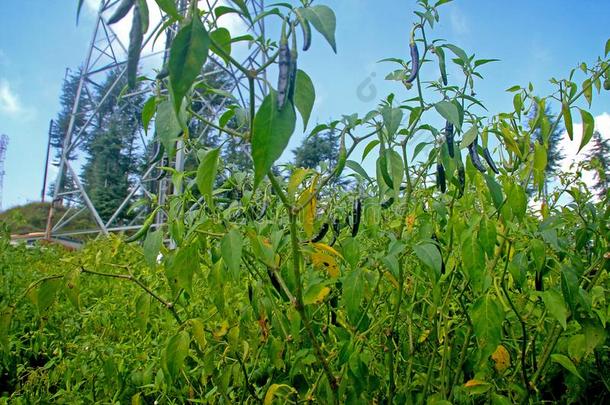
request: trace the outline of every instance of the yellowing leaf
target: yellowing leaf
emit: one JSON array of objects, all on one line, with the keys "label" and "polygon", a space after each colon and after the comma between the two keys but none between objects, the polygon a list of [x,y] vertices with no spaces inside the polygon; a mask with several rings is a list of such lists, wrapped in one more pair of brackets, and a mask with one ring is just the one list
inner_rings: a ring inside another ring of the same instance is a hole
[{"label": "yellowing leaf", "polygon": [[486,382],[474,379],[471,379],[464,384],[464,387],[468,388],[473,387],[479,386],[487,384]]},{"label": "yellowing leaf", "polygon": [[311,171],[310,169],[301,168],[297,168],[291,176],[287,187],[287,191],[290,197],[293,197],[296,192],[299,185],[303,182],[305,178]]},{"label": "yellowing leaf", "polygon": [[326,253],[320,252],[314,252],[311,256],[312,262],[314,266],[319,269],[324,269],[328,272],[330,276],[334,278],[339,276],[340,272],[336,260],[332,256]]},{"label": "yellowing leaf", "polygon": [[332,247],[323,243],[313,243],[313,245],[316,249],[317,250],[323,250],[334,255],[338,257],[343,258],[343,256],[336,250]]},{"label": "yellowing leaf", "polygon": [[325,286],[322,284],[317,284],[309,287],[305,293],[303,297],[303,302],[305,305],[316,304],[322,302],[330,292],[330,288]]},{"label": "yellowing leaf", "polygon": [[510,355],[506,348],[503,345],[499,345],[494,352],[491,357],[495,363],[495,367],[497,371],[501,373],[507,369],[510,365]]},{"label": "yellowing leaf", "polygon": [[269,388],[265,396],[263,403],[265,405],[272,405],[275,394],[280,394],[280,391],[286,392],[284,395],[285,398],[291,394],[297,392],[291,386],[284,384],[272,384]]},{"label": "yellowing leaf", "polygon": [[229,327],[229,324],[227,320],[223,321],[219,328],[215,331],[214,330],[213,334],[215,338],[220,338],[226,335],[228,331]]}]

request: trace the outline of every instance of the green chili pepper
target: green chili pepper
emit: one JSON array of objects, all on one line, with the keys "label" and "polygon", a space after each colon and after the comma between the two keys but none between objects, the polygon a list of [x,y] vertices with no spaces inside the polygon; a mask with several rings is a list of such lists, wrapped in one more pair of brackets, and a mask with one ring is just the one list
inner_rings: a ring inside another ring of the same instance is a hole
[{"label": "green chili pepper", "polygon": [[293,10],[297,18],[302,29],[303,35],[303,51],[307,51],[310,48],[312,39],[311,26],[307,19],[303,17],[299,8]]},{"label": "green chili pepper", "polygon": [[485,160],[495,174],[499,174],[499,171],[487,147],[486,146],[483,150],[483,155]]},{"label": "green chili pepper", "polygon": [[297,68],[297,63],[298,55],[297,48],[296,35],[292,35],[292,48],[290,51],[289,81],[288,100],[294,103],[294,94],[296,86]]},{"label": "green chili pepper", "polygon": [[340,177],[345,167],[347,159],[347,151],[345,145],[345,134],[343,134],[340,140],[339,154],[335,168],[334,173],[335,177],[338,178]]},{"label": "green chili pepper", "polygon": [[147,218],[144,222],[141,228],[132,236],[125,239],[125,243],[130,243],[138,240],[145,236],[155,220],[156,215],[159,209],[158,206]]},{"label": "green chili pepper", "polygon": [[144,33],[143,32],[142,21],[139,3],[136,3],[134,9],[131,29],[130,34],[130,41],[128,51],[127,73],[128,85],[131,90],[136,86],[137,73]]},{"label": "green chili pepper", "polygon": [[135,5],[135,0],[122,0],[117,7],[114,12],[112,16],[108,19],[107,24],[114,24],[116,23],[126,16],[131,9]]}]

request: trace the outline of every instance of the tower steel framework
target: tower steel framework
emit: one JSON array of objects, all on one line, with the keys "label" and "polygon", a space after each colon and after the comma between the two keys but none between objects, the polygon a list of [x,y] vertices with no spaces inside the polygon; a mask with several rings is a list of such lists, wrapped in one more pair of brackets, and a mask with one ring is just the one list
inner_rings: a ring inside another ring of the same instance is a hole
[{"label": "tower steel framework", "polygon": [[[74,165],[84,157],[79,148],[85,140],[85,136],[92,123],[93,118],[104,102],[116,88],[127,73],[127,46],[107,21],[108,11],[117,4],[119,0],[101,0],[95,21],[92,38],[82,67],[70,116],[63,142],[46,228],[46,237],[99,233],[106,234],[110,232],[137,229],[141,226],[145,208],[140,210],[128,224],[118,224],[117,219],[131,204],[135,196],[157,193],[161,203],[169,189],[169,182],[156,174],[159,163],[150,163],[132,183],[129,191],[112,216],[106,220],[102,219],[79,177],[78,168]],[[243,105],[248,105],[248,80],[241,71],[225,63],[211,53],[206,63],[214,67],[205,74],[223,73],[229,80],[228,91],[241,101]],[[255,69],[264,65],[268,55],[257,48],[245,52],[242,63],[245,67]],[[212,121],[223,112],[224,102],[215,103],[213,98],[223,96],[207,96],[194,100],[205,109],[208,116],[212,112]],[[63,230],[66,225],[85,212],[89,212],[96,224],[96,229]],[[101,96],[98,103],[83,103],[83,99],[102,88],[100,85],[109,72],[118,69],[119,73]],[[164,65],[177,27],[169,27],[164,50],[141,55],[141,63],[161,55]],[[262,18],[253,25],[243,19],[253,38],[265,38],[265,26]],[[152,84],[121,96],[127,103],[132,97],[151,95],[155,89]],[[245,0],[251,15],[258,15],[264,10],[264,0]],[[183,170],[185,156],[183,148],[178,145],[177,157],[170,164],[179,171]],[[146,151],[155,140],[145,136],[140,129],[139,147]],[[263,81],[257,81],[256,102],[260,102],[267,90]],[[147,33],[142,44],[143,51],[154,40],[155,28]],[[54,212],[56,207],[68,203],[68,208],[54,224]],[[211,10],[224,2],[220,0],[206,0],[206,6]],[[180,10],[186,10],[186,0],[176,0]],[[84,120],[84,125],[75,128],[76,119]],[[202,132],[215,130],[204,125]],[[155,227],[164,219],[158,215]],[[161,20],[156,27],[161,26],[165,21]]]},{"label": "tower steel framework", "polygon": [[4,167],[4,163],[9,139],[7,135],[1,133],[0,138],[0,210],[2,209],[3,185],[4,173],[5,175]]}]

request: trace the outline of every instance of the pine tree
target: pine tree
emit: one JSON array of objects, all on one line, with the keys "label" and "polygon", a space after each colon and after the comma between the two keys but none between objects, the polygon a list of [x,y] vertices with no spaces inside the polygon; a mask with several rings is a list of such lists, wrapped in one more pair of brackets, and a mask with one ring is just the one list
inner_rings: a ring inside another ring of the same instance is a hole
[{"label": "pine tree", "polygon": [[[558,125],[548,136],[546,144],[547,154],[547,164],[545,168],[545,190],[547,190],[549,183],[551,183],[557,175],[561,166],[561,162],[565,157],[565,156],[561,147],[561,141],[563,137],[564,129]],[[552,112],[551,107],[547,105],[541,118],[541,122],[550,127],[556,120],[556,115]],[[541,136],[542,131],[540,127],[535,129],[532,135],[532,142],[545,143]],[[529,125],[535,117],[537,113],[535,106],[529,115]],[[533,194],[534,190],[531,186],[527,189],[529,194]]]},{"label": "pine tree", "polygon": [[610,139],[603,139],[599,131],[595,131],[591,141],[591,151],[586,155],[591,169],[595,170],[595,182],[592,187],[597,193],[601,200],[606,197],[610,188]]},{"label": "pine tree", "polygon": [[[86,190],[102,219],[108,220],[128,194],[132,178],[137,174],[139,167],[140,151],[135,147],[140,125],[139,118],[142,105],[142,98],[138,96],[131,96],[127,101],[119,99],[120,92],[126,83],[126,78],[121,77],[118,84],[111,90],[104,102],[99,104],[99,108],[92,120],[92,129],[88,135],[84,147],[88,155],[87,161],[84,165],[81,176]],[[95,96],[99,103],[120,74],[118,70],[111,72]],[[126,213],[121,213],[118,219],[127,219]]]},{"label": "pine tree", "polygon": [[333,131],[327,131],[318,133],[308,138],[304,139],[299,147],[292,151],[294,155],[294,165],[298,167],[309,168],[317,168],[322,162],[326,162],[331,167],[335,165],[338,157],[339,140]]},{"label": "pine tree", "polygon": [[[54,160],[60,163],[63,149],[63,144],[69,125],[72,114],[73,107],[76,100],[76,94],[82,71],[80,68],[78,71],[67,75],[62,86],[62,92],[60,96],[60,111],[57,116],[51,129],[50,137],[51,145],[55,151]],[[87,94],[83,92],[80,97],[78,109],[75,115],[72,131],[73,136],[81,131],[87,119],[84,112],[87,111],[90,105],[90,101]],[[73,182],[71,175],[67,170],[64,170],[61,182],[64,187],[69,187]],[[50,186],[48,192],[48,196],[53,196],[55,187],[54,181]],[[72,153],[67,156],[68,160],[74,160],[76,156]],[[78,201],[72,201],[71,202],[78,203]]]}]

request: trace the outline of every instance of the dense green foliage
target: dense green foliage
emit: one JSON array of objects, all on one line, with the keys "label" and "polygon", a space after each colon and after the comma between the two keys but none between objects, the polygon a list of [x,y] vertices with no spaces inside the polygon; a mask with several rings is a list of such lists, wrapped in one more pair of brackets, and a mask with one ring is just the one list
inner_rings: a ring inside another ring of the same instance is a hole
[{"label": "dense green foliage", "polygon": [[[34,232],[45,232],[48,217],[49,207],[49,203],[36,203],[36,202],[10,208],[0,213],[0,226],[5,225],[10,233],[17,234],[24,234]],[[95,224],[88,214],[83,212],[64,228],[65,231],[88,229],[94,228]],[[55,222],[65,214],[68,209],[64,207],[57,207]]]},{"label": "dense green foliage", "polygon": [[[557,90],[549,97],[536,96],[533,87],[512,87],[514,111],[488,117],[483,102],[472,95],[488,59],[476,59],[454,44],[431,38],[441,4],[421,0],[405,53],[412,59],[388,58],[398,68],[387,77],[405,85],[399,96],[390,95],[366,115],[352,114],[312,130],[336,133],[340,149],[331,167],[305,168],[276,165],[296,129],[298,117],[307,122],[316,96],[306,72],[296,69],[298,34],[307,50],[314,29],[335,49],[335,13],[323,4],[278,5],[276,11],[257,18],[283,18],[279,46],[289,46],[289,60],[273,47],[269,64],[282,62],[277,89],[269,92],[260,105],[226,104],[226,114],[216,124],[186,108],[202,87],[198,75],[211,51],[248,77],[252,102],[257,83],[267,66],[250,71],[232,59],[222,29],[200,24],[196,1],[182,18],[169,2],[157,2],[170,17],[182,22],[169,56],[170,79],[156,79],[160,90],[154,99],[156,134],[171,158],[178,136],[197,163],[197,170],[177,171],[166,167],[178,192],[154,206],[144,228],[130,238],[143,243],[129,243],[117,236],[92,242],[77,254],[47,248],[28,250],[1,242],[2,292],[0,307],[0,339],[2,343],[2,395],[17,403],[43,402],[222,403],[364,403],[493,404],[554,402],[606,404],[610,397],[610,298],[609,197],[597,201],[576,172],[557,174],[557,187],[544,193],[551,133],[562,123],[573,138],[572,111],[579,112],[583,122],[581,149],[593,138],[593,117],[582,105],[581,97],[592,102],[593,88],[608,78],[609,61],[600,58],[593,66],[580,65],[583,84],[575,84],[576,69],[564,80],[553,80]],[[250,146],[254,169],[238,171],[226,167],[218,147],[204,148],[188,136],[190,119],[209,125]],[[561,101],[560,113],[552,123],[542,112],[520,125],[528,111],[544,112],[554,99]],[[353,177],[354,187],[349,192],[332,186],[345,173]],[[362,158],[375,159],[375,176],[370,176],[358,162]],[[446,63],[457,63],[465,77],[447,77]],[[232,1],[232,11],[252,20],[242,1]],[[150,225],[159,210],[167,216],[167,223],[156,230]],[[533,183],[539,204],[528,203],[527,186]],[[422,82],[420,71],[438,72],[438,80]],[[251,38],[253,44],[267,50],[267,41]],[[223,9],[204,15],[213,20]]]}]

